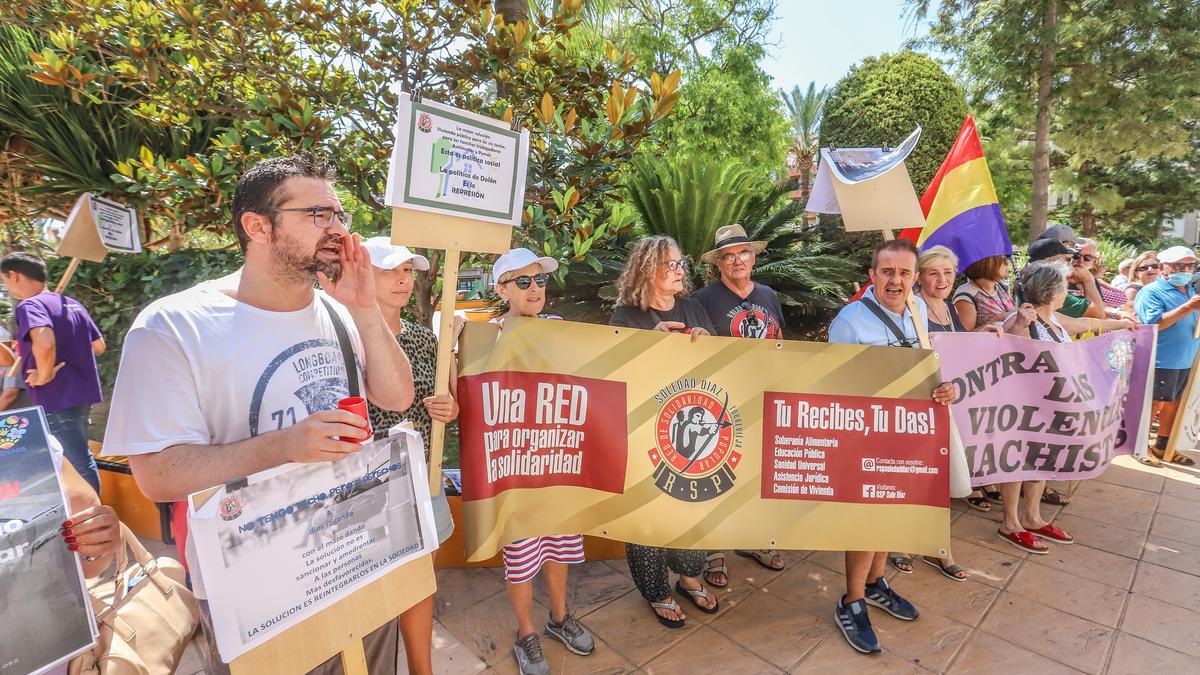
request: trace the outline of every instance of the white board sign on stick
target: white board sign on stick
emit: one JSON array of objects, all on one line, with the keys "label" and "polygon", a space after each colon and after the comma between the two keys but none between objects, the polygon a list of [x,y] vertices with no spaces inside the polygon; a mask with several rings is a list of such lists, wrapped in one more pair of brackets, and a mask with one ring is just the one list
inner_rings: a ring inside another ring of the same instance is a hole
[{"label": "white board sign on stick", "polygon": [[822,148],[817,176],[806,207],[807,212],[841,214],[846,231],[864,231],[897,230],[924,226],[924,217],[904,161],[919,141],[921,131],[920,126],[894,150],[878,148]]},{"label": "white board sign on stick", "polygon": [[113,201],[86,192],[75,202],[55,252],[60,256],[78,258],[94,262],[101,262],[108,251],[136,254],[142,251],[136,210]]},{"label": "white board sign on stick", "polygon": [[[511,238],[511,228],[519,223],[522,215],[527,171],[529,135],[527,131],[515,131],[505,122],[427,100],[414,101],[408,93],[399,96],[399,110],[394,130],[396,140],[389,166],[385,203],[398,210],[393,222],[393,240],[399,244],[432,248],[503,252]],[[448,241],[439,237],[457,222],[470,229],[469,236],[457,231],[449,232]],[[483,248],[463,245],[464,239],[485,241]],[[502,240],[502,249],[495,244]]]},{"label": "white board sign on stick", "polygon": [[398,427],[387,438],[365,443],[360,451],[341,461],[284,465],[218,488],[211,495],[189,498],[189,528],[212,617],[219,654],[227,663],[322,611],[409,561],[429,554],[437,545],[421,436],[411,429]]}]

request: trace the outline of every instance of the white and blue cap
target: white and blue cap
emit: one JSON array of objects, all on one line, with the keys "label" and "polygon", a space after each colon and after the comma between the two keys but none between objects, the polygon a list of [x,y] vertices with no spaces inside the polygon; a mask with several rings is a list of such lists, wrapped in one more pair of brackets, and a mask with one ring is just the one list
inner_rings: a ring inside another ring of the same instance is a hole
[{"label": "white and blue cap", "polygon": [[492,270],[493,283],[498,283],[504,274],[530,265],[534,263],[539,264],[545,273],[551,273],[557,270],[559,266],[558,261],[550,257],[540,256],[526,248],[515,248],[500,256],[495,263]]},{"label": "white and blue cap", "polygon": [[427,271],[430,267],[428,259],[411,251],[406,247],[392,244],[390,237],[384,236],[370,237],[364,242],[364,246],[368,252],[373,266],[386,270],[390,270],[412,260],[414,269],[420,271]]}]

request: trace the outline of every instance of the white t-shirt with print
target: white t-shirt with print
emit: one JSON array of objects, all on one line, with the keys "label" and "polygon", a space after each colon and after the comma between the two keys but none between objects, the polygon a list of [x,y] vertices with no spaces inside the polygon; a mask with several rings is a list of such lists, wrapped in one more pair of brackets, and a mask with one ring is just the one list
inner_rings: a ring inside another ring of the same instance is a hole
[{"label": "white t-shirt with print", "polygon": [[[124,456],[154,453],[179,444],[210,445],[227,444],[291,426],[315,412],[333,409],[349,392],[345,366],[333,322],[320,298],[328,296],[317,290],[310,305],[298,311],[278,312],[263,310],[234,300],[219,289],[237,285],[228,278],[204,283],[152,303],[138,315],[126,337],[112,400],[104,442],[105,454]],[[342,304],[329,300],[348,331],[360,370],[364,363],[362,342],[351,317]],[[189,566],[198,595],[204,597],[190,540],[187,549]]]}]

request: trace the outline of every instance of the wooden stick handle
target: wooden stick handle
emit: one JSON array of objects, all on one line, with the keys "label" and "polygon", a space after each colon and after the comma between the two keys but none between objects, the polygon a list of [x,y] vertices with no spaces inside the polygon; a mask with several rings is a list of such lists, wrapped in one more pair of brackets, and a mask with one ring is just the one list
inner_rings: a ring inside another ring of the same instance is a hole
[{"label": "wooden stick handle", "polygon": [[55,288],[54,292],[61,294],[68,286],[79,266],[81,261],[80,258],[73,257],[64,273]]},{"label": "wooden stick handle", "polygon": [[[460,250],[446,250],[444,260],[442,297],[438,330],[438,344],[435,389],[435,395],[449,394],[449,382],[450,368],[454,343],[453,324],[460,257]],[[434,420],[431,432],[429,461],[430,495],[437,495],[442,478],[441,470],[444,451],[445,431],[445,423]]]}]

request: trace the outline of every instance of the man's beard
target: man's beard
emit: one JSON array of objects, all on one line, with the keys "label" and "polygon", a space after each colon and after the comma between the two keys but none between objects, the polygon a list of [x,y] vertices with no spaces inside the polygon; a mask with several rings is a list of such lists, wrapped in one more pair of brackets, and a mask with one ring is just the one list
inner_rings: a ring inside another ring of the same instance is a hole
[{"label": "man's beard", "polygon": [[340,276],[341,268],[340,260],[329,261],[319,258],[319,251],[332,242],[340,241],[340,235],[327,235],[318,242],[313,252],[307,252],[295,238],[279,232],[277,227],[272,232],[272,259],[279,275],[288,279],[310,283],[316,279],[316,273],[321,272],[331,279],[335,279]]}]

